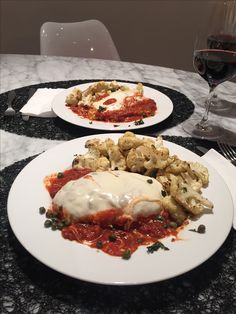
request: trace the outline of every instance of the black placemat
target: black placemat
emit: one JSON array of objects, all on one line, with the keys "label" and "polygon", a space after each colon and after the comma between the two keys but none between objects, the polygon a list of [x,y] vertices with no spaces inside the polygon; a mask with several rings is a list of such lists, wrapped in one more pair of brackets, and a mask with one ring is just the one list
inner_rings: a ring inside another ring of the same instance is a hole
[{"label": "black placemat", "polygon": [[[19,115],[13,118],[4,118],[3,113],[6,108],[6,105],[9,92],[7,92],[0,95],[0,121],[1,129],[20,135],[25,135],[31,137],[44,138],[58,140],[68,140],[74,138],[97,133],[103,133],[108,131],[101,131],[77,126],[69,123],[58,117],[54,118],[44,118],[30,117],[29,121],[23,121]],[[149,127],[135,130],[135,133],[154,134],[166,128],[170,128],[175,126],[187,119],[194,111],[194,105],[184,94],[172,89],[147,83],[143,83],[144,85],[155,89],[167,95],[172,100],[174,107],[172,114],[164,121],[159,124]],[[99,81],[99,79],[95,80],[81,80],[63,81],[43,83],[24,87],[23,88],[15,89],[16,97],[13,103],[13,106],[18,112],[28,100],[29,91],[31,87],[38,88],[68,88],[76,85],[95,81]]]},{"label": "black placemat", "polygon": [[[5,168],[0,174],[1,189],[0,216],[0,237],[1,241],[0,258],[0,313],[58,313],[105,313],[109,314],[138,313],[222,313],[233,314],[236,306],[235,269],[236,251],[236,233],[232,230],[222,247],[207,261],[195,269],[181,276],[165,281],[146,285],[132,286],[106,286],[88,283],[65,276],[45,266],[29,254],[16,239],[9,225],[6,206],[9,190],[16,176],[35,156],[33,156]],[[178,137],[163,137],[192,150],[196,143],[189,139]],[[27,226],[30,221],[21,221]],[[145,273],[145,264],[142,269]]]}]

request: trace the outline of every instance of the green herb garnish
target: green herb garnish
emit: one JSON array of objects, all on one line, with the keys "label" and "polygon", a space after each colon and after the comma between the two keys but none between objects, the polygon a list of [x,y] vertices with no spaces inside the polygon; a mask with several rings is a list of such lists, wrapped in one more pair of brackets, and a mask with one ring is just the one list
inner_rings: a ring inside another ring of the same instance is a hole
[{"label": "green herb garnish", "polygon": [[169,250],[170,249],[165,246],[164,245],[164,244],[158,241],[156,242],[150,246],[147,247],[147,253],[153,253],[158,250],[161,249],[165,250]]},{"label": "green herb garnish", "polygon": [[105,111],[107,109],[105,107],[101,106],[99,106],[98,111],[101,112]]},{"label": "green herb garnish", "polygon": [[117,238],[116,235],[112,234],[111,235],[110,234],[108,238],[110,242],[115,242]]},{"label": "green herb garnish", "polygon": [[131,251],[128,249],[124,251],[122,255],[122,258],[126,260],[130,259],[131,255]]},{"label": "green herb garnish", "polygon": [[134,123],[136,126],[144,124],[144,123],[143,119],[139,119],[141,120],[136,120]]}]

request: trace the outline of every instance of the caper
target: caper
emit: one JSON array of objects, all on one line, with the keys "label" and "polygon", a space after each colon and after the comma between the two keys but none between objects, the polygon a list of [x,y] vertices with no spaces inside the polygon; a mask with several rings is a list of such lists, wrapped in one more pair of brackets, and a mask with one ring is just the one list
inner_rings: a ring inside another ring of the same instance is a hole
[{"label": "caper", "polygon": [[52,221],[50,220],[46,220],[44,223],[44,227],[47,228],[51,227],[52,223]]},{"label": "caper", "polygon": [[51,228],[53,231],[57,230],[57,224],[53,223],[52,222]]},{"label": "caper", "polygon": [[52,211],[47,211],[46,214],[46,218],[52,218],[53,216],[53,215]]},{"label": "caper", "polygon": [[45,214],[46,210],[45,207],[40,207],[39,210],[40,215],[41,214]]},{"label": "caper", "polygon": [[152,179],[148,179],[147,182],[147,183],[152,184],[153,182],[153,180]]},{"label": "caper", "polygon": [[202,224],[198,226],[197,232],[200,233],[205,233],[206,229],[205,225]]},{"label": "caper", "polygon": [[57,177],[58,179],[59,177],[59,179],[64,177],[64,174],[62,172],[58,172]]},{"label": "caper", "polygon": [[60,230],[62,230],[64,226],[62,222],[59,222],[57,225],[57,229]]}]

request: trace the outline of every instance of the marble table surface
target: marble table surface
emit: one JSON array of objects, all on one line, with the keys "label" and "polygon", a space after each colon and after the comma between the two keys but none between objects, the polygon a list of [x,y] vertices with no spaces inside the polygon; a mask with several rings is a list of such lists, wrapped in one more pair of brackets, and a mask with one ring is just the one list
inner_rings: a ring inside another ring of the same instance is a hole
[{"label": "marble table surface", "polygon": [[[115,79],[146,82],[174,89],[184,94],[195,104],[194,116],[200,117],[203,113],[202,98],[206,96],[208,92],[208,88],[207,84],[199,75],[195,73],[156,66],[125,62],[67,57],[51,57],[32,55],[12,55],[2,54],[0,57],[0,93],[25,86],[34,84],[64,80],[97,79],[104,79],[108,78]],[[17,135],[0,130],[1,142],[1,170],[14,162],[41,152],[59,143],[60,141],[41,139],[36,139]],[[225,100],[230,102],[229,110],[222,112],[210,112],[210,119],[215,121],[228,130],[234,136],[236,132],[236,104],[232,104],[236,98],[236,84],[231,82],[227,82],[217,87],[219,96]],[[181,124],[172,128],[163,130],[160,134],[188,137],[189,135],[183,131]],[[198,100],[202,103],[198,105]]]},{"label": "marble table surface", "polygon": [[[0,129],[1,149],[1,184],[0,191],[2,195],[1,205],[3,209],[0,219],[0,233],[2,253],[0,257],[0,281],[4,283],[0,285],[0,313],[100,313],[158,313],[162,314],[171,313],[222,313],[233,314],[235,309],[236,297],[234,286],[235,282],[235,233],[232,228],[229,235],[222,247],[207,261],[192,271],[172,279],[147,285],[122,287],[96,285],[73,279],[56,272],[37,261],[22,247],[13,234],[9,225],[6,209],[8,192],[17,173],[36,155],[63,141],[29,137],[8,132]],[[166,87],[177,91],[185,95],[195,104],[194,116],[200,117],[203,113],[202,97],[207,95],[208,91],[207,83],[196,73],[148,65],[116,61],[59,57],[48,57],[32,55],[0,55],[0,93],[34,84],[50,82],[90,79],[114,79],[143,82]],[[228,102],[228,109],[220,112],[216,111],[210,113],[210,118],[225,128],[231,136],[231,140],[235,140],[236,128],[236,84],[231,82],[226,82],[217,88],[219,96]],[[171,128],[161,129],[159,134],[178,138],[182,141],[194,141],[184,132],[181,123]]]}]

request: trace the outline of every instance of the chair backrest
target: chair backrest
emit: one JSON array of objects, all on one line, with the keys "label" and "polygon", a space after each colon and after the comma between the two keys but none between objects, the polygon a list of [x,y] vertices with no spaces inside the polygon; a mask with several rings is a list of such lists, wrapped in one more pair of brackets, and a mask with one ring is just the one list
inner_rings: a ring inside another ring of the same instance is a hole
[{"label": "chair backrest", "polygon": [[40,51],[41,55],[73,56],[77,57],[92,58],[115,60],[121,60],[111,36],[109,32],[103,23],[97,20],[88,20],[86,21],[68,23],[46,22],[40,27]]}]

